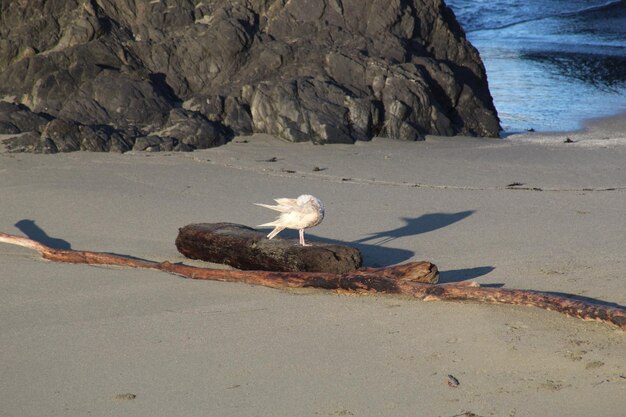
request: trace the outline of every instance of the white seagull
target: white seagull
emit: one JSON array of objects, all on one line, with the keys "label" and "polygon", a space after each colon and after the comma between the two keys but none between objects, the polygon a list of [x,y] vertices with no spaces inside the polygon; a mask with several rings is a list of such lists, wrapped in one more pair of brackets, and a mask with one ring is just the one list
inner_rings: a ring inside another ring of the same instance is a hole
[{"label": "white seagull", "polygon": [[304,194],[295,199],[291,198],[281,198],[275,199],[277,205],[270,205],[255,203],[256,205],[281,212],[279,217],[275,221],[259,225],[258,227],[273,226],[274,228],[267,236],[270,240],[279,233],[286,228],[299,230],[300,245],[305,246],[311,246],[305,243],[304,236],[304,229],[316,226],[323,220],[324,214],[324,207],[322,202],[317,198],[311,195]]}]

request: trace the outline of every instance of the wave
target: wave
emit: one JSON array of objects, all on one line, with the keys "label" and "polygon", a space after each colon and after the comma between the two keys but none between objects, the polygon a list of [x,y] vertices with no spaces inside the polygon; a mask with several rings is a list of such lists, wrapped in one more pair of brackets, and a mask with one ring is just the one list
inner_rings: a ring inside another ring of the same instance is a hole
[{"label": "wave", "polygon": [[465,31],[469,33],[498,30],[510,28],[515,26],[532,22],[537,22],[549,19],[561,18],[582,17],[600,12],[612,12],[616,9],[626,8],[626,0],[612,0],[602,4],[586,7],[571,11],[551,13],[546,15],[529,17],[517,20],[503,24],[494,26],[489,26]]},{"label": "wave", "polygon": [[626,108],[626,0],[497,0],[446,0],[465,29],[468,39],[481,53],[489,79],[490,89],[504,129],[508,132],[523,131],[530,127],[540,131],[560,131],[580,128],[580,120],[613,114]]},{"label": "wave", "polygon": [[591,85],[604,92],[618,94],[623,92],[626,85],[626,72],[623,71],[626,66],[626,56],[609,56],[603,55],[599,56],[592,53],[561,51],[553,51],[551,52],[526,52],[521,55],[522,58],[543,64],[545,68],[559,76],[577,80],[589,85]]},{"label": "wave", "polygon": [[575,11],[571,12],[565,12],[560,16],[555,17],[566,17],[578,15],[582,16],[598,12],[611,12],[617,9],[622,8],[626,8],[626,1],[622,0],[614,0],[600,5],[592,6]]}]

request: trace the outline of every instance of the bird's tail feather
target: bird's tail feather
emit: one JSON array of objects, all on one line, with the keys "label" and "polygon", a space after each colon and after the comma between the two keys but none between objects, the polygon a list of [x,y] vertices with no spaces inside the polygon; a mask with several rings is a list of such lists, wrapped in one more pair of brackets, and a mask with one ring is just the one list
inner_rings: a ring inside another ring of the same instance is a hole
[{"label": "bird's tail feather", "polygon": [[274,227],[278,225],[277,220],[275,221],[266,223],[255,226],[257,227]]},{"label": "bird's tail feather", "polygon": [[283,230],[286,228],[282,226],[276,226],[272,232],[271,232],[267,235],[268,239],[272,239],[274,237]]}]

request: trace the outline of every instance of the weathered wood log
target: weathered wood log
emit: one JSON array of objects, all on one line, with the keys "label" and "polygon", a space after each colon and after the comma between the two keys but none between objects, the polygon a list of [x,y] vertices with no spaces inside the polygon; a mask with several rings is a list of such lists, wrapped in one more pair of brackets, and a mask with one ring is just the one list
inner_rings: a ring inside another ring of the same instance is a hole
[{"label": "weathered wood log", "polygon": [[188,225],[180,229],[175,243],[180,253],[189,258],[229,265],[239,269],[248,270],[289,271],[343,273],[358,269],[362,263],[362,257],[360,251],[354,247],[316,242],[309,239],[310,246],[301,246],[296,239],[284,239],[277,236],[271,240],[262,232],[243,225],[230,223],[201,223]]},{"label": "weathered wood log", "polygon": [[235,282],[239,282],[276,288],[303,288],[307,287],[347,291],[357,293],[379,293],[404,295],[427,301],[472,301],[481,303],[527,305],[554,311],[585,320],[593,320],[611,324],[626,331],[626,308],[618,306],[614,307],[539,291],[482,287],[477,282],[464,282],[449,284],[431,284],[415,281],[415,277],[437,276],[437,267],[429,262],[416,262],[388,268],[374,268],[339,274],[304,272],[283,272],[224,270],[201,268],[167,262],[156,262],[98,252],[54,249],[35,241],[23,237],[0,233],[0,242],[23,246],[39,252],[45,259],[58,262],[98,265],[112,265],[125,267],[154,269],[193,279]]}]

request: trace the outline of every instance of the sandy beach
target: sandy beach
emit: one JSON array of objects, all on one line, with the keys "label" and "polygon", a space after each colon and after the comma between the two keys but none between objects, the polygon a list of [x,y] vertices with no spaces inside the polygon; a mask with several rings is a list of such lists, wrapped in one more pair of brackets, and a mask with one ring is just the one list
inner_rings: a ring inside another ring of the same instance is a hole
[{"label": "sandy beach", "polygon": [[[197,282],[154,271],[50,263],[24,248],[0,244],[0,417],[61,416],[217,416],[243,417],[348,416],[624,416],[626,408],[626,334],[608,325],[569,318],[561,314],[528,307],[414,301],[390,296],[351,296],[314,290],[286,291],[233,283]],[[367,266],[386,266],[413,260],[428,260],[439,266],[442,282],[474,280],[482,284],[574,294],[626,306],[626,116],[591,122],[585,132],[513,135],[504,140],[429,137],[423,142],[411,143],[382,139],[350,145],[289,144],[265,135],[237,138],[226,146],[189,153],[77,153],[46,155],[0,153],[0,231],[27,236],[55,247],[111,252],[153,260],[192,263],[178,253],[173,243],[179,228],[190,223],[228,221],[252,226],[272,220],[273,214],[252,204],[309,193],[321,198],[327,208],[324,223],[306,233],[308,239],[349,243],[361,249]],[[449,386],[450,374],[460,385]]]}]

